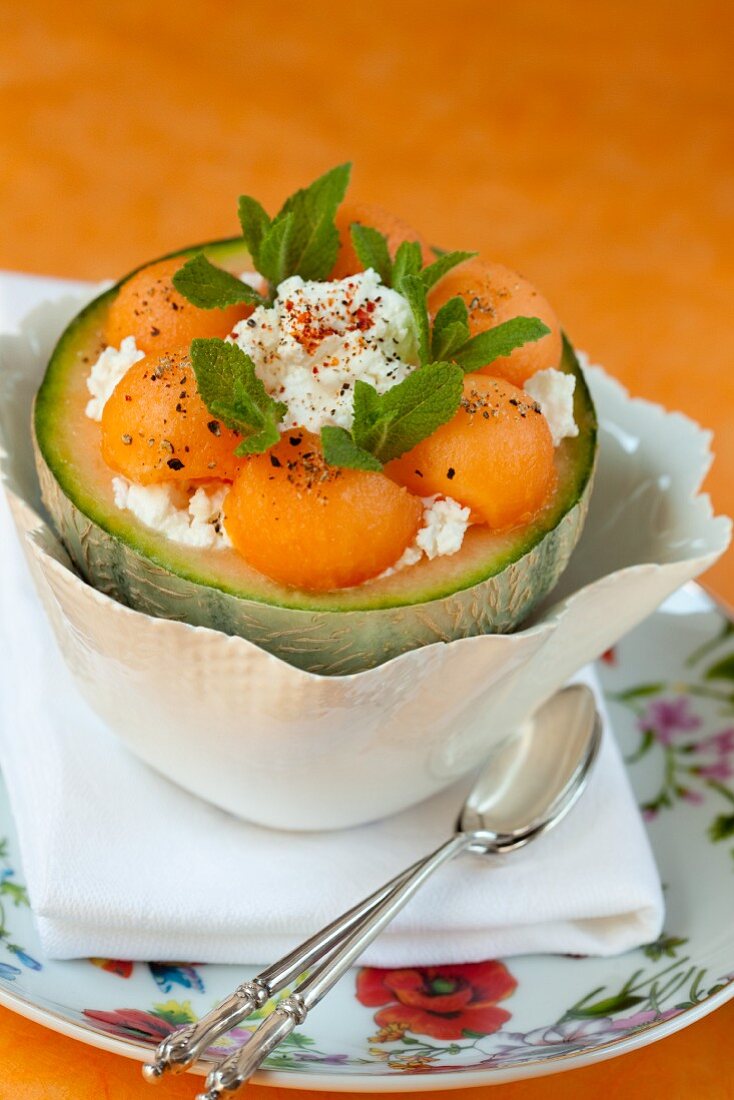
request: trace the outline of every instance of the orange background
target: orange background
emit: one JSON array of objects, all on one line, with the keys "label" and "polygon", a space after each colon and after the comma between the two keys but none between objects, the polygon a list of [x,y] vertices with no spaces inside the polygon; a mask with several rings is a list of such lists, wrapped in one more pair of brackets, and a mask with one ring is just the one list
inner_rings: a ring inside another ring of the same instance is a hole
[{"label": "orange background", "polygon": [[[390,206],[443,246],[475,248],[524,272],[550,297],[571,337],[638,394],[684,410],[715,430],[717,461],[709,482],[718,509],[734,514],[734,82],[731,76],[734,16],[729,0],[604,0],[415,2],[411,0],[261,4],[214,0],[62,4],[0,0],[0,210],[0,268],[77,277],[109,277],[180,245],[236,232],[235,197],[245,189],[273,208],[295,187],[346,158],[355,161],[353,194]],[[689,1030],[649,1049],[573,1074],[491,1089],[491,1100],[575,1099],[593,1092],[624,1098],[734,1098],[734,1003]],[[151,1095],[132,1063],[76,1045],[0,1009],[0,1100],[134,1100]],[[734,604],[734,560],[730,554],[706,578],[713,590]],[[190,1098],[195,1090],[191,1079],[172,1082],[161,1095]],[[274,1093],[251,1088],[250,1095],[271,1100]]]}]

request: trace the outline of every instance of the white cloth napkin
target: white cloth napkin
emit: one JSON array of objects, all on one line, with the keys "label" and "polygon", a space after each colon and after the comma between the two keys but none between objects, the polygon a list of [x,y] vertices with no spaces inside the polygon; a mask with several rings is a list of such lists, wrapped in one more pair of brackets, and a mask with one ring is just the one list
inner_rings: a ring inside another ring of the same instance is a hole
[{"label": "white cloth napkin", "polygon": [[[0,758],[19,831],[24,872],[44,948],[50,957],[92,956],[259,963],[274,958],[447,837],[462,799],[465,783],[387,821],[338,833],[288,834],[242,823],[172,785],[126,752],[83,703],[65,669],[32,587],[3,498],[0,515],[0,640]],[[661,928],[662,900],[656,870],[614,740],[607,732],[598,767],[582,800],[557,830],[501,862],[469,856],[442,870],[368,952],[367,958],[378,966],[459,961],[530,952],[615,953],[655,938]]]},{"label": "white cloth napkin", "polygon": [[[337,833],[288,834],[246,824],[184,792],[129,755],[81,700],[60,656],[32,586],[5,500],[0,492],[0,766],[9,789],[20,840],[23,869],[44,950],[55,959],[81,956],[258,964],[272,960],[448,837],[468,784],[463,783],[410,810],[382,822]],[[442,869],[366,953],[363,961],[386,966],[458,962],[537,952],[611,955],[657,938],[662,926],[663,900],[656,868],[613,736],[607,728],[601,755],[587,791],[569,816],[551,833],[502,861],[467,856]]]}]

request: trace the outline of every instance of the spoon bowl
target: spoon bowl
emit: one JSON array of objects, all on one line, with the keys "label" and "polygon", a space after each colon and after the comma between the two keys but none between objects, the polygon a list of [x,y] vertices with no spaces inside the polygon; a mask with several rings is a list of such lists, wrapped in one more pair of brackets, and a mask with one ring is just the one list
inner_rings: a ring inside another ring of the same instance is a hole
[{"label": "spoon bowl", "polygon": [[473,835],[469,850],[480,853],[514,850],[554,825],[564,817],[583,790],[586,778],[596,758],[601,741],[602,727],[593,694],[587,686],[578,684],[559,691],[537,710],[515,735],[496,749],[479,775],[460,813],[456,832]]}]

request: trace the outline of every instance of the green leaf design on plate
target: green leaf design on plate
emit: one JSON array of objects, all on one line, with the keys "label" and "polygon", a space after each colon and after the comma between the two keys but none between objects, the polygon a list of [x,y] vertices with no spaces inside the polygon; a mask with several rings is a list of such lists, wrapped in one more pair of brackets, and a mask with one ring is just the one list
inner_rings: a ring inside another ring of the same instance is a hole
[{"label": "green leaf design on plate", "polygon": [[729,680],[734,680],[734,654],[730,654],[715,663],[708,668],[704,674],[705,680],[714,680],[718,679]]},{"label": "green leaf design on plate", "polygon": [[708,834],[712,842],[718,842],[734,837],[734,814],[719,814],[710,824],[708,830]]}]

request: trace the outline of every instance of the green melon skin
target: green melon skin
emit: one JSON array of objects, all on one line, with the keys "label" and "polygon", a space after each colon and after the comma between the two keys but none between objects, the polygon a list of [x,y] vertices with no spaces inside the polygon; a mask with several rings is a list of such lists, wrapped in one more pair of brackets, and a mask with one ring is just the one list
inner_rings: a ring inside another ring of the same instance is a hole
[{"label": "green melon skin", "polygon": [[[292,665],[317,674],[332,675],[357,673],[429,643],[513,630],[553,588],[579,539],[587,511],[596,457],[596,417],[589,391],[571,345],[565,340],[562,369],[576,376],[575,414],[580,436],[564,441],[558,451],[559,487],[551,504],[531,525],[501,536],[471,527],[458,554],[419,563],[387,578],[333,593],[307,593],[281,586],[248,567],[234,550],[199,550],[174,544],[113,505],[110,470],[101,462],[98,427],[84,417],[84,382],[102,346],[102,320],[119,284],[96,299],[70,323],[54,351],[34,406],[33,427],[36,461],[43,499],[58,533],[81,576],[100,591],[141,612],[242,636]],[[238,272],[250,266],[240,240],[226,240],[204,246],[211,260]]]}]

